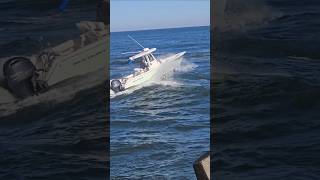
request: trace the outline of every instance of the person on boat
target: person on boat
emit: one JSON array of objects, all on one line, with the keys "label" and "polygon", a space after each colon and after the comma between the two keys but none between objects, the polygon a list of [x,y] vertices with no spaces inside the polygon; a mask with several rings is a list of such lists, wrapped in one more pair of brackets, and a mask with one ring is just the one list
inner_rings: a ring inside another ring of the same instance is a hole
[{"label": "person on boat", "polygon": [[141,60],[140,64],[140,68],[146,70],[150,69],[149,68],[149,64],[146,58],[144,56]]}]

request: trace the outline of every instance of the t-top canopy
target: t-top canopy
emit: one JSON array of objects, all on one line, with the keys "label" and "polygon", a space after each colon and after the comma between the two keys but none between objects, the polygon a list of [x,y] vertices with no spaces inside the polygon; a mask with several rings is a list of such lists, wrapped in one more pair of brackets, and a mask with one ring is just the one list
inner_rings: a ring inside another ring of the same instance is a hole
[{"label": "t-top canopy", "polygon": [[141,57],[145,56],[152,53],[152,52],[156,51],[156,48],[150,48],[152,49],[146,48],[144,48],[143,51],[129,58],[130,60],[134,60]]}]

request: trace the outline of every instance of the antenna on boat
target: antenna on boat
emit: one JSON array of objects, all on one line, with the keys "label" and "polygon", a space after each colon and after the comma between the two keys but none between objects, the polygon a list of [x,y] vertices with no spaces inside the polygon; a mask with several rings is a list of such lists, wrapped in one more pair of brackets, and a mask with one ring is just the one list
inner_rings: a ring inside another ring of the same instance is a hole
[{"label": "antenna on boat", "polygon": [[144,49],[146,47],[144,47],[136,40],[129,35],[127,36],[134,41],[140,46]]}]

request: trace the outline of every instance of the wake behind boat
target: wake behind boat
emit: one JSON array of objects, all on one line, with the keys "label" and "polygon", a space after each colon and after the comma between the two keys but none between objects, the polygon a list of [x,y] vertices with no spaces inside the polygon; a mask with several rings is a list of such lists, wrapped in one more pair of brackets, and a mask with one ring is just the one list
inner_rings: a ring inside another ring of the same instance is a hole
[{"label": "wake behind boat", "polygon": [[114,79],[110,80],[110,97],[118,93],[139,85],[141,85],[154,78],[163,79],[165,75],[173,71],[181,62],[183,56],[186,52],[181,52],[166,58],[162,59],[157,59],[152,53],[156,51],[156,48],[145,48],[135,40],[131,38],[144,49],[137,54],[133,56],[129,57],[129,62],[138,60],[140,63],[140,68],[135,68],[133,73],[126,76],[118,79]]},{"label": "wake behind boat", "polygon": [[83,21],[76,24],[80,32],[80,37],[77,39],[67,41],[57,46],[43,50],[43,51],[30,57],[10,57],[0,60],[0,84],[2,88],[10,92],[16,98],[21,99],[41,93],[42,93],[48,90],[53,86],[67,79],[92,72],[102,68],[106,68],[107,46],[106,47],[107,39],[107,29],[103,22],[95,22]]}]

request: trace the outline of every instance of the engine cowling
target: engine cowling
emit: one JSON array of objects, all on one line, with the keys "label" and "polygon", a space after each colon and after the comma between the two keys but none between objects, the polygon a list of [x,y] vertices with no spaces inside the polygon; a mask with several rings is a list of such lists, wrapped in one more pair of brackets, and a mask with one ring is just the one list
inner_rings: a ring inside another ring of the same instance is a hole
[{"label": "engine cowling", "polygon": [[119,81],[121,80],[116,79],[114,80],[112,80],[110,84],[110,88],[116,93],[124,90],[124,88],[121,82]]},{"label": "engine cowling", "polygon": [[9,90],[12,94],[18,98],[23,98],[34,95],[35,93],[34,86],[32,82],[32,78],[34,78],[35,73],[36,69],[32,62],[28,59],[24,57],[15,57],[6,61],[3,67],[3,76],[4,74],[6,84]]}]

